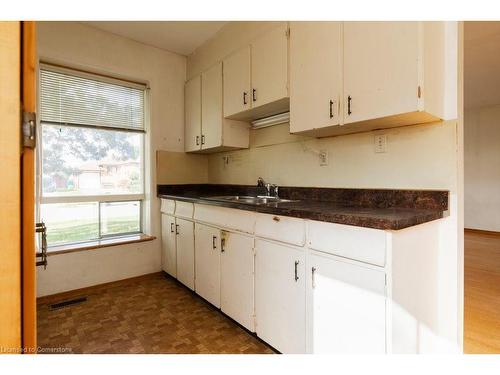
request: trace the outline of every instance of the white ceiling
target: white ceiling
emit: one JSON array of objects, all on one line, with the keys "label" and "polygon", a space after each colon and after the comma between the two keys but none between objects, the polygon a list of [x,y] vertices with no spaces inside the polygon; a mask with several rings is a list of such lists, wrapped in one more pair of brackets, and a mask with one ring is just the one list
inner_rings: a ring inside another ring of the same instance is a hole
[{"label": "white ceiling", "polygon": [[183,55],[189,55],[197,48],[217,33],[227,22],[215,21],[89,21],[84,23],[93,27],[125,37],[146,44]]},{"label": "white ceiling", "polygon": [[500,22],[478,22],[466,22],[464,28],[464,108],[475,108],[500,104]]}]

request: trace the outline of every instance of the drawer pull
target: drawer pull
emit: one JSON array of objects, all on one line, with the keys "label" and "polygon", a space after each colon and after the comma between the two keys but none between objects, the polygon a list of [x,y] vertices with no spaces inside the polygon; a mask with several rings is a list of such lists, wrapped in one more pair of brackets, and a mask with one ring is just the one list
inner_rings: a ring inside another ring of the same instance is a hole
[{"label": "drawer pull", "polygon": [[216,245],[217,237],[218,236],[213,236],[213,241],[212,246],[213,244],[213,249],[217,249],[217,243]]},{"label": "drawer pull", "polygon": [[279,222],[281,220],[280,217],[276,216],[274,216],[273,219],[275,222]]},{"label": "drawer pull", "polygon": [[298,275],[298,267],[299,261],[295,261],[295,274],[294,279],[295,277],[295,282],[297,282],[299,278]]},{"label": "drawer pull", "polygon": [[179,233],[179,225],[177,224],[176,223],[175,228],[176,228],[175,233],[177,236]]},{"label": "drawer pull", "polygon": [[174,224],[172,221],[170,225],[171,226],[170,230],[171,228],[170,232],[173,233],[174,233],[174,229],[173,228]]}]

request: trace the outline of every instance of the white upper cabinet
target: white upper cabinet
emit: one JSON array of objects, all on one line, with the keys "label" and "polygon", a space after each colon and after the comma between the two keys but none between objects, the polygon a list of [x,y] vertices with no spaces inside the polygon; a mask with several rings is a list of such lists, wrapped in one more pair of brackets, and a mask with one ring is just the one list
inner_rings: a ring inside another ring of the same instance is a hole
[{"label": "white upper cabinet", "polygon": [[229,117],[233,115],[244,111],[251,108],[251,88],[250,63],[251,59],[250,54],[250,46],[245,46],[245,47],[234,53],[223,61],[224,77],[224,117]]},{"label": "white upper cabinet", "polygon": [[252,106],[253,108],[271,103],[288,97],[288,45],[287,26],[281,26],[270,31],[254,41],[251,45],[251,50]]},{"label": "white upper cabinet", "polygon": [[449,83],[456,81],[457,54],[456,50],[457,38],[446,22],[292,22],[290,32],[290,131],[319,137],[360,132],[456,118],[456,87]]},{"label": "white upper cabinet", "polygon": [[288,80],[288,25],[284,23],[266,32],[248,45],[232,54],[223,61],[224,69],[224,116],[228,118],[246,120],[260,118],[289,111]]},{"label": "white upper cabinet", "polygon": [[341,22],[290,22],[290,74],[292,78],[290,82],[290,132],[299,132],[313,128],[317,129],[332,126],[339,125],[342,117],[340,110],[341,106],[342,82],[342,45]]},{"label": "white upper cabinet", "polygon": [[[185,124],[186,128],[185,132],[186,136],[185,152],[214,152],[239,148],[247,148],[249,144],[249,126],[246,122],[224,119],[223,114],[223,66],[221,61],[198,76],[192,79],[186,83],[186,120]],[[200,88],[198,92],[198,84]]]},{"label": "white upper cabinet", "polygon": [[185,151],[187,152],[201,150],[201,76],[197,76],[187,82],[185,86]]},{"label": "white upper cabinet", "polygon": [[222,143],[222,133],[223,123],[222,110],[223,106],[222,99],[222,63],[218,63],[206,71],[202,73],[201,78],[202,89],[201,100],[202,128],[202,134],[201,149],[207,149],[214,148],[220,146]]},{"label": "white upper cabinet", "polygon": [[419,22],[344,22],[344,124],[418,111],[419,107],[418,89],[419,83]]}]

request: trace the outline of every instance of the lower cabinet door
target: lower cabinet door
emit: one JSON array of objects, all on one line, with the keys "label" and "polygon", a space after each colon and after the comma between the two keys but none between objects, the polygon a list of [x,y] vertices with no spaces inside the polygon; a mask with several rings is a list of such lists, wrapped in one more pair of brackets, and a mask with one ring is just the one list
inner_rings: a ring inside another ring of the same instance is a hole
[{"label": "lower cabinet door", "polygon": [[382,354],[386,352],[385,275],[383,270],[342,260],[333,256],[309,253],[307,268],[307,353],[351,353],[355,354],[364,353]]},{"label": "lower cabinet door", "polygon": [[218,308],[220,308],[220,230],[206,225],[195,223],[195,289],[196,293]]},{"label": "lower cabinet door", "polygon": [[162,239],[161,243],[162,249],[162,269],[170,275],[177,278],[177,269],[176,248],[176,244],[175,217],[163,214],[161,215],[162,229]]},{"label": "lower cabinet door", "polygon": [[255,246],[256,253],[255,260],[255,298],[256,320],[256,332],[258,336],[282,353],[305,353],[305,259],[304,250],[263,240],[255,239]]},{"label": "lower cabinet door", "polygon": [[177,279],[186,286],[192,290],[194,290],[195,276],[194,247],[194,224],[192,221],[176,218],[177,248]]},{"label": "lower cabinet door", "polygon": [[253,247],[254,241],[252,237],[234,233],[223,231],[221,233],[221,310],[250,331],[254,332],[254,264]]}]

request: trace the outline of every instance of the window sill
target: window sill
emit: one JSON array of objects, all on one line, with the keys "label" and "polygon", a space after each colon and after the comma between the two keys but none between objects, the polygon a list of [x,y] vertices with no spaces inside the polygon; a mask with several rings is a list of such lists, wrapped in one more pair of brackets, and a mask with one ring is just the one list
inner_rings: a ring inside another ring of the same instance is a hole
[{"label": "window sill", "polygon": [[135,243],[145,242],[154,240],[156,237],[144,234],[139,234],[127,236],[114,238],[110,238],[99,240],[73,244],[69,244],[57,246],[49,247],[47,251],[47,256],[57,255],[62,254],[83,251],[94,250],[102,248]]}]

